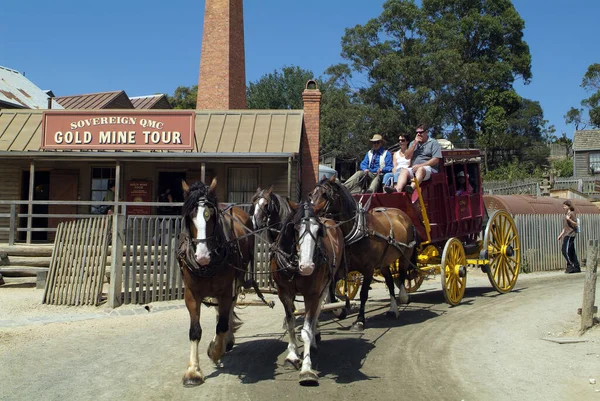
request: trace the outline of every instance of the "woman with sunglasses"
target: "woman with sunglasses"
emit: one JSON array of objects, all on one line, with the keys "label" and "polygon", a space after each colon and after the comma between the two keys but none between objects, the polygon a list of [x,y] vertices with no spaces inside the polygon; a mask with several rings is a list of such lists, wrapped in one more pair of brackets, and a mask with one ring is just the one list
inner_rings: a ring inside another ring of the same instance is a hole
[{"label": "woman with sunglasses", "polygon": [[403,168],[409,168],[410,164],[410,159],[406,159],[405,153],[408,147],[409,141],[407,134],[400,134],[399,139],[400,149],[393,154],[393,168],[391,173],[386,173],[383,178],[384,187],[384,191],[387,193],[395,192],[394,184],[397,183],[398,179],[400,173]]}]

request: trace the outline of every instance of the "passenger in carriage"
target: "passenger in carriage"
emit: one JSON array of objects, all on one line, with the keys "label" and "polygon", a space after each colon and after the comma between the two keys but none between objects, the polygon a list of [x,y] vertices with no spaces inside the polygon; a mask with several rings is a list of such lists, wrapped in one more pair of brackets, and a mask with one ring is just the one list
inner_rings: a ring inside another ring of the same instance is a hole
[{"label": "passenger in carriage", "polygon": [[456,194],[457,196],[466,194],[470,194],[473,193],[473,189],[470,183],[467,182],[464,171],[459,171],[456,175]]},{"label": "passenger in carriage", "polygon": [[405,156],[411,160],[410,168],[406,169],[402,169],[395,189],[399,192],[403,191],[412,194],[415,188],[414,184],[412,181],[414,177],[420,183],[430,179],[431,174],[438,173],[439,163],[442,157],[441,148],[437,140],[429,136],[427,128],[422,124],[416,128],[416,137],[410,144],[405,154]]},{"label": "passenger in carriage", "polygon": [[344,184],[352,194],[361,193],[363,187],[368,186],[367,193],[377,192],[381,183],[381,179],[383,174],[391,172],[393,168],[392,158],[391,153],[383,148],[383,137],[376,133],[370,140],[372,145],[372,149],[368,151],[360,165],[360,170],[353,174]]},{"label": "passenger in carriage", "polygon": [[401,171],[404,168],[408,169],[410,165],[410,159],[406,158],[406,152],[408,148],[409,140],[407,134],[401,134],[399,137],[399,141],[400,147],[398,151],[393,154],[393,168],[391,173],[388,173],[383,176],[384,192],[390,193],[395,191],[394,186],[397,182]]}]

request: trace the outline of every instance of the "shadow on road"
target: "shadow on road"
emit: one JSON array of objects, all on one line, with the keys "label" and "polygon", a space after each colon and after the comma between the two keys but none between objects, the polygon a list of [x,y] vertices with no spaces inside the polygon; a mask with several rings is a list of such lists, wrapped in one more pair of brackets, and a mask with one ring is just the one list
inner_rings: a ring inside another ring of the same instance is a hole
[{"label": "shadow on road", "polygon": [[250,337],[246,337],[250,340],[236,345],[231,352],[227,353],[223,359],[223,366],[210,374],[206,378],[214,377],[224,373],[234,375],[238,377],[242,383],[256,383],[265,380],[274,380],[278,366],[277,362],[278,358],[287,348],[287,341],[272,338],[270,339],[260,339],[254,340]]},{"label": "shadow on road", "polygon": [[329,377],[337,383],[351,383],[359,381],[375,379],[376,377],[369,376],[360,371],[367,358],[370,351],[375,348],[374,344],[362,338],[325,338],[319,345],[316,355],[312,359],[316,364],[315,368],[319,371],[321,377]]}]

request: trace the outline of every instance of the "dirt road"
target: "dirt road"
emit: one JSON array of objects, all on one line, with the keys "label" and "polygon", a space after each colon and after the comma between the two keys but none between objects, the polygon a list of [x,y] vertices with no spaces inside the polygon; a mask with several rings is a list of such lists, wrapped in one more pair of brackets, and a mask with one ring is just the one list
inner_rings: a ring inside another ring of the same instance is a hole
[{"label": "dirt road", "polygon": [[504,295],[496,294],[481,273],[470,271],[467,291],[462,304],[454,308],[444,304],[438,277],[426,282],[397,320],[390,320],[383,316],[388,307],[387,293],[382,284],[374,284],[368,310],[366,331],[359,335],[348,330],[354,316],[340,322],[325,314],[321,327],[323,338],[316,359],[321,378],[319,388],[299,387],[297,372],[283,366],[287,342],[282,329],[283,311],[279,302],[274,310],[255,305],[239,311],[244,323],[238,334],[236,348],[225,357],[221,369],[210,363],[204,351],[215,329],[214,310],[203,309],[201,366],[207,378],[206,384],[195,388],[183,388],[181,381],[189,355],[187,312],[181,302],[155,303],[148,312],[140,306],[119,308],[111,317],[105,308],[70,308],[39,305],[43,291],[29,288],[0,287],[0,400],[164,400],[168,399],[239,400],[517,400],[600,400],[600,384],[590,384],[590,379],[600,380],[600,331],[597,327],[582,338],[585,342],[560,344],[542,339],[575,337],[579,322],[576,312],[581,303],[584,276],[555,273],[521,275],[514,291]]}]

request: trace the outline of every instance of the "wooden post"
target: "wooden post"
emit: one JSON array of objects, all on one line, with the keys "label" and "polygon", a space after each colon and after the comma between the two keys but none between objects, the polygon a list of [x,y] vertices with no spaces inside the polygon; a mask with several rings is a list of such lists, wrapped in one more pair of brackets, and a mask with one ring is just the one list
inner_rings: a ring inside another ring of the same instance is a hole
[{"label": "wooden post", "polygon": [[124,213],[118,213],[113,214],[113,229],[112,240],[111,263],[110,282],[108,298],[109,307],[115,308],[121,305],[122,283],[123,248],[124,244],[125,224],[126,217]]},{"label": "wooden post", "polygon": [[115,187],[114,196],[112,236],[111,269],[111,274],[108,298],[108,304],[112,309],[121,305],[122,283],[122,274],[123,250],[125,222],[125,216],[122,212],[119,203],[121,180],[121,164],[117,160],[115,168]]},{"label": "wooden post", "polygon": [[291,199],[295,200],[295,197],[292,197],[292,158],[288,156],[288,166],[287,175],[288,185],[287,196]]},{"label": "wooden post", "polygon": [[32,235],[32,219],[31,214],[33,214],[33,205],[32,203],[34,199],[34,193],[35,185],[34,187],[35,179],[35,161],[32,160],[30,163],[30,177],[29,184],[28,201],[29,199],[28,206],[27,228],[26,235],[26,243],[29,244],[31,243]]},{"label": "wooden post", "polygon": [[16,205],[17,204],[13,203],[10,205],[10,209],[9,236],[9,245],[12,245],[11,246],[15,244],[15,235],[17,228],[17,212]]},{"label": "wooden post", "polygon": [[593,326],[594,322],[594,310],[595,292],[597,276],[598,248],[599,242],[597,239],[592,239],[588,241],[587,257],[586,270],[584,286],[583,301],[581,317],[582,317],[581,324],[581,331],[582,333]]}]

